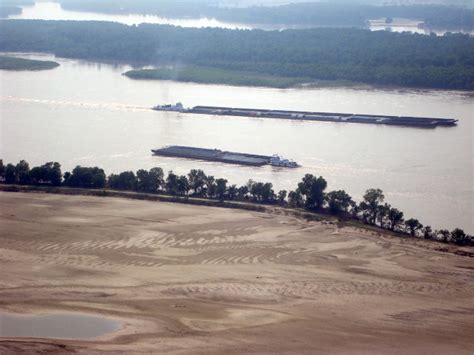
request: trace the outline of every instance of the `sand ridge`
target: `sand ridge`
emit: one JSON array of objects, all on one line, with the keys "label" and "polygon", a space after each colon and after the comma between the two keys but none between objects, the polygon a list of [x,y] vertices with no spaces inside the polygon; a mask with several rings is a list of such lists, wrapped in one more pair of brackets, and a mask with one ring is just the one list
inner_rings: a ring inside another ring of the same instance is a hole
[{"label": "sand ridge", "polygon": [[129,320],[128,330],[109,339],[93,341],[72,341],[44,339],[0,339],[0,351],[27,350],[37,345],[51,351],[62,349],[83,353],[104,352],[239,353],[418,353],[422,352],[468,354],[474,353],[474,259],[436,251],[436,243],[398,238],[353,227],[346,227],[329,222],[316,222],[285,215],[179,204],[110,198],[0,192],[0,309],[15,312],[73,311],[94,313]]}]

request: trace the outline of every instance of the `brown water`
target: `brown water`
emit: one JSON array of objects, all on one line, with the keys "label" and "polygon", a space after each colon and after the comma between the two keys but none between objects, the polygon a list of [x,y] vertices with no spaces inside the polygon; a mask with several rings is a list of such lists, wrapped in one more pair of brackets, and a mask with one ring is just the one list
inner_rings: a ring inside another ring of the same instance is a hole
[{"label": "brown water", "polygon": [[93,339],[111,333],[120,329],[121,324],[117,321],[101,317],[82,314],[66,313],[58,313],[42,315],[25,315],[0,313],[0,337],[25,337],[48,338],[79,339]]},{"label": "brown water", "polygon": [[[385,191],[387,201],[405,212],[406,217],[417,217],[425,224],[449,228],[460,227],[474,233],[473,124],[474,101],[473,94],[449,91],[386,90],[343,88],[301,89],[278,89],[238,87],[157,81],[135,81],[119,75],[130,67],[59,59],[61,66],[51,71],[33,72],[0,72],[0,158],[9,163],[24,159],[35,165],[51,161],[61,161],[64,171],[78,165],[103,167],[108,173],[160,166],[166,171],[173,170],[178,173],[186,173],[193,168],[200,168],[212,175],[226,177],[231,183],[242,184],[249,179],[272,182],[276,189],[293,189],[304,174],[322,175],[328,180],[330,189],[344,189],[359,200],[367,188],[379,187]],[[422,129],[356,124],[293,121],[270,119],[197,115],[157,112],[147,109],[153,105],[181,101],[187,106],[212,105],[378,114],[453,117],[459,119],[459,126],[450,128]],[[299,169],[256,168],[151,156],[150,149],[171,144],[187,145],[261,154],[278,153],[301,164]]]}]

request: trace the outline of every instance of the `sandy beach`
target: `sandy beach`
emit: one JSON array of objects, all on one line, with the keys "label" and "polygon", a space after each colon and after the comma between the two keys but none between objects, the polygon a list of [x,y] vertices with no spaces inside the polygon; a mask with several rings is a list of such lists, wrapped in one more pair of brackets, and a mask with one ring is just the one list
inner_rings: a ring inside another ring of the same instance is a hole
[{"label": "sandy beach", "polygon": [[231,354],[260,353],[314,354],[319,353],[362,354],[473,354],[474,348],[474,259],[441,251],[447,245],[421,240],[405,239],[332,222],[307,221],[290,215],[117,198],[0,192],[0,313],[43,314],[58,312],[74,312],[95,315],[119,320],[122,325],[120,331],[92,340],[0,337],[0,353],[32,352],[125,353]]}]

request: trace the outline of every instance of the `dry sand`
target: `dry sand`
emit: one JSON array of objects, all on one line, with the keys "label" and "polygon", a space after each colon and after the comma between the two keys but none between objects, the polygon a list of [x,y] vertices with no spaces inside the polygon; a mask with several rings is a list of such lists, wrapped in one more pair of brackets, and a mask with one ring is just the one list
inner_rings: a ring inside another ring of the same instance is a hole
[{"label": "dry sand", "polygon": [[332,223],[311,222],[288,216],[228,209],[110,198],[14,193],[0,192],[0,311],[25,313],[82,312],[122,319],[125,325],[120,332],[94,341],[0,338],[0,352],[36,351],[57,352],[75,351],[88,354],[96,352],[199,353],[285,353],[474,354],[474,259],[437,251],[443,244],[397,238],[351,227],[340,228]]}]

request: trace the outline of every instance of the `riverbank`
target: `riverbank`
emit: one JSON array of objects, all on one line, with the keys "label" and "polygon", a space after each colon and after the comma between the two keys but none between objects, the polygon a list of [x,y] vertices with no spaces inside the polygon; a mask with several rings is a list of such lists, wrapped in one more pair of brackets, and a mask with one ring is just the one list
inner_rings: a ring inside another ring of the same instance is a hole
[{"label": "riverbank", "polygon": [[234,86],[249,86],[279,88],[308,87],[353,87],[360,84],[344,81],[315,80],[311,78],[289,77],[268,75],[246,72],[204,67],[186,66],[187,67],[173,68],[139,69],[125,72],[124,75],[132,79],[143,80],[171,80],[179,82],[188,82],[208,84],[222,84]]},{"label": "riverbank", "polygon": [[[473,338],[472,311],[467,305],[474,295],[473,259],[428,249],[434,244],[423,240],[401,239],[355,227],[308,220],[289,215],[181,204],[94,196],[69,196],[52,194],[0,192],[1,243],[0,256],[0,302],[3,313],[49,314],[57,312],[75,312],[122,320],[127,326],[120,332],[99,340],[77,340],[37,338],[1,338],[0,352],[57,351],[95,352],[218,353],[239,354],[247,352],[298,353],[347,352],[388,354],[437,351],[445,353],[470,354],[474,348]],[[441,322],[443,337],[439,336]]]},{"label": "riverbank", "polygon": [[6,185],[0,184],[0,192],[29,193],[38,193],[55,194],[75,196],[85,196],[121,198],[146,201],[176,203],[197,206],[214,207],[257,212],[279,215],[290,216],[308,221],[313,221],[325,223],[342,227],[348,227],[359,228],[375,235],[406,239],[419,240],[425,243],[423,247],[429,247],[429,249],[468,257],[474,257],[474,250],[470,247],[460,247],[452,244],[448,244],[432,239],[411,238],[407,233],[389,231],[374,225],[368,225],[361,222],[346,215],[346,217],[339,217],[329,214],[310,212],[301,208],[292,208],[276,204],[270,205],[264,205],[256,203],[239,201],[222,201],[205,198],[172,196],[172,195],[155,194],[105,189],[92,189],[61,187],[16,185]]},{"label": "riverbank", "polygon": [[53,69],[59,66],[60,64],[56,62],[52,61],[47,61],[26,59],[22,58],[5,56],[0,56],[0,70],[21,71],[31,71],[48,70]]}]

